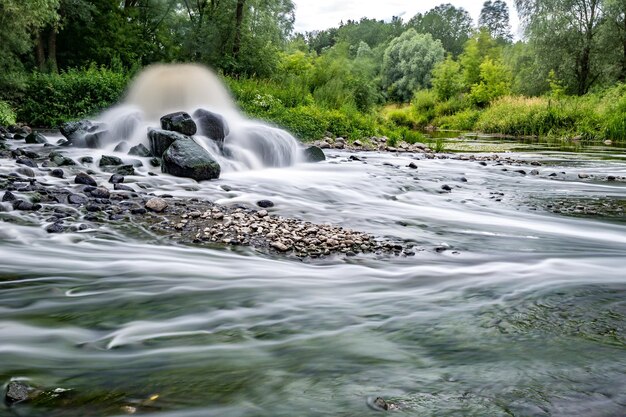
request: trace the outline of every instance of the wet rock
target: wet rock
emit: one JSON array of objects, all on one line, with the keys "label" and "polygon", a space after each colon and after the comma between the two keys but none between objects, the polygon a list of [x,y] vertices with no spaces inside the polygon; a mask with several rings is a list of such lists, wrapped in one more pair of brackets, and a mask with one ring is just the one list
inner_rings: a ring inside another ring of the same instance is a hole
[{"label": "wet rock", "polygon": [[57,169],[53,169],[50,173],[50,176],[57,178],[64,178],[64,173],[62,169],[56,168]]},{"label": "wet rock", "polygon": [[124,177],[124,176],[117,174],[113,174],[109,179],[108,183],[116,184],[123,183],[125,178]]},{"label": "wet rock", "polygon": [[218,163],[201,146],[197,144],[189,137],[184,137],[177,140],[163,153],[162,164],[162,171],[175,176],[191,178],[197,181],[215,179],[219,178],[221,169]]},{"label": "wet rock", "polygon": [[55,164],[57,166],[72,166],[76,165],[76,162],[70,158],[65,156],[58,152],[57,152],[52,151],[49,155],[49,160]]},{"label": "wet rock", "polygon": [[272,201],[268,200],[261,200],[257,202],[257,205],[262,208],[270,208],[274,206],[274,204]]},{"label": "wet rock", "polygon": [[10,381],[7,387],[7,390],[5,396],[5,402],[9,405],[11,405],[31,399],[35,391],[35,389],[23,381]]},{"label": "wet rock", "polygon": [[97,188],[96,188],[90,192],[91,196],[95,198],[102,198],[106,199],[110,197],[110,194],[109,190],[103,187],[99,187]]},{"label": "wet rock", "polygon": [[152,156],[149,149],[145,146],[143,144],[139,144],[130,148],[128,155],[143,157],[148,157]]},{"label": "wet rock", "polygon": [[83,157],[82,157],[78,160],[83,164],[89,164],[94,162],[94,158],[90,156],[85,156]]},{"label": "wet rock", "polygon": [[326,158],[324,152],[319,147],[315,146],[310,146],[305,149],[304,150],[304,156],[306,161],[309,162],[317,162],[324,161]]},{"label": "wet rock", "polygon": [[65,232],[65,226],[60,222],[56,222],[46,227],[45,231],[51,234],[56,233],[61,233]]},{"label": "wet rock", "polygon": [[135,171],[133,166],[131,165],[121,165],[116,168],[115,171],[118,175],[127,176],[135,175]]},{"label": "wet rock", "polygon": [[107,166],[118,166],[123,164],[123,162],[120,158],[115,156],[103,155],[100,160],[99,165],[100,167]]},{"label": "wet rock", "polygon": [[538,174],[540,173],[539,170],[535,169],[534,169],[532,170],[531,170],[530,174],[534,176],[540,175]]},{"label": "wet rock", "polygon": [[523,175],[526,175],[527,174],[525,170],[521,169],[517,170],[513,171],[515,172]]},{"label": "wet rock", "polygon": [[370,407],[377,411],[385,411],[389,410],[389,406],[385,400],[381,397],[378,397],[373,400]]},{"label": "wet rock", "polygon": [[95,149],[101,148],[104,142],[105,137],[108,135],[108,131],[98,131],[100,132],[89,133],[85,135],[84,140],[84,144],[83,146],[88,148]]},{"label": "wet rock", "polygon": [[166,150],[176,141],[182,139],[188,138],[188,137],[177,132],[170,131],[158,129],[152,129],[148,131],[148,136],[151,154],[160,158]]},{"label": "wet rock", "polygon": [[221,115],[202,109],[198,109],[192,114],[198,125],[198,133],[204,136],[208,137],[216,142],[220,149],[222,149],[224,140],[229,133],[229,128],[225,120]]},{"label": "wet rock", "polygon": [[487,166],[487,163],[484,161],[480,161],[479,163],[478,161],[479,165],[483,166]]},{"label": "wet rock", "polygon": [[154,167],[159,167],[161,164],[161,160],[155,157],[150,159],[150,165]]},{"label": "wet rock", "polygon": [[68,203],[73,204],[79,205],[86,204],[88,201],[87,197],[84,196],[79,194],[70,194],[68,197]]},{"label": "wet rock", "polygon": [[452,191],[452,187],[446,184],[445,184],[441,186],[441,188],[443,191],[450,192]]},{"label": "wet rock", "polygon": [[37,168],[38,167],[36,162],[33,160],[29,158],[20,158],[16,160],[17,165],[18,164],[23,165],[33,168]]},{"label": "wet rock", "polygon": [[27,137],[26,135],[25,142],[28,144],[44,144],[48,143],[46,137],[39,133],[30,133]]},{"label": "wet rock", "polygon": [[[75,122],[71,122],[65,123],[60,126],[60,132],[68,141],[68,145],[79,147],[87,147],[87,143],[86,136],[96,131],[98,126],[88,120],[82,120]],[[93,146],[93,137],[90,142]]]},{"label": "wet rock", "polygon": [[348,159],[352,161],[361,161],[361,158],[355,155],[350,155]]},{"label": "wet rock", "polygon": [[6,191],[4,195],[3,194],[2,202],[11,202],[16,200],[17,199],[14,194],[10,191]]},{"label": "wet rock", "polygon": [[611,175],[607,176],[607,181],[616,181],[616,177],[614,176]]},{"label": "wet rock", "polygon": [[416,163],[414,162],[410,162],[408,166],[409,168],[414,169],[418,169],[418,167]]},{"label": "wet rock", "polygon": [[76,175],[75,179],[75,183],[78,184],[88,185],[93,186],[97,186],[97,183],[94,178],[83,172],[81,172]]},{"label": "wet rock", "polygon": [[29,167],[24,166],[22,167],[18,167],[16,170],[17,173],[28,177],[34,178],[35,176],[35,172]]},{"label": "wet rock", "polygon": [[167,202],[163,199],[162,198],[154,197],[149,200],[145,203],[145,207],[149,210],[156,212],[163,212],[168,206]]},{"label": "wet rock", "polygon": [[118,143],[114,149],[115,152],[126,152],[129,148],[128,142],[124,141]]},{"label": "wet rock", "polygon": [[41,209],[43,207],[39,204],[34,204],[30,202],[23,200],[19,199],[12,202],[14,210],[27,211],[37,211]]},{"label": "wet rock", "polygon": [[119,191],[129,191],[134,192],[135,190],[129,186],[118,183],[115,183],[114,186],[114,190]]},{"label": "wet rock", "polygon": [[191,136],[196,134],[197,130],[196,124],[188,113],[184,112],[176,112],[163,116],[160,120],[162,130],[172,131],[180,133],[184,135]]},{"label": "wet rock", "polygon": [[578,178],[582,179],[586,179],[590,177],[590,175],[585,173],[579,173],[578,176]]}]

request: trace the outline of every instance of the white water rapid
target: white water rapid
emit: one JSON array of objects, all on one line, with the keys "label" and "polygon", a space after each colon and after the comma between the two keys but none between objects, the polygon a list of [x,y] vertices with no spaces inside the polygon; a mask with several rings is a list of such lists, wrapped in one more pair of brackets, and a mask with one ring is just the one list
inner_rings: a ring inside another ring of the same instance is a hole
[{"label": "white water rapid", "polygon": [[130,146],[148,143],[147,134],[148,129],[160,127],[159,117],[173,112],[182,111],[192,114],[198,109],[205,109],[222,116],[227,124],[229,132],[225,139],[223,152],[219,150],[214,141],[207,137],[198,134],[194,136],[196,142],[206,149],[220,165],[223,172],[227,172],[266,168],[291,166],[301,158],[299,142],[286,131],[261,122],[249,119],[240,113],[226,88],[217,76],[208,68],[194,64],[162,64],[150,66],[140,73],[132,83],[124,100],[119,104],[99,115],[95,120],[101,124],[101,148],[109,153],[121,142],[125,141]]}]

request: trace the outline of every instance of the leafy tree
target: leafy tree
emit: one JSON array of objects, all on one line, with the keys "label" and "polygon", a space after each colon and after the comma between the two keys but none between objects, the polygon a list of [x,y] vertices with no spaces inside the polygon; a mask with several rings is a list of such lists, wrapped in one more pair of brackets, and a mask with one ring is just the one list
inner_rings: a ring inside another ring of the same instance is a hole
[{"label": "leafy tree", "polygon": [[605,1],[601,0],[516,0],[516,6],[520,15],[523,19],[528,37],[533,44],[547,75],[550,69],[555,71],[559,78],[569,80],[569,89],[580,95],[585,94],[599,79],[602,73],[601,51],[598,36],[601,26],[605,23],[604,15]]},{"label": "leafy tree", "polygon": [[473,27],[473,20],[467,11],[462,8],[457,8],[448,3],[437,6],[423,15],[418,14],[411,19],[408,23],[408,27],[415,29],[419,33],[426,33],[431,34],[434,39],[440,40],[442,45],[446,51],[458,56],[462,51],[465,43],[470,37]]},{"label": "leafy tree", "polygon": [[479,27],[483,27],[487,29],[493,38],[503,41],[509,41],[512,39],[508,6],[505,1],[499,0],[492,1],[488,0],[483,5],[479,18]]},{"label": "leafy tree", "polygon": [[480,65],[480,82],[472,86],[470,95],[470,99],[476,104],[480,106],[486,105],[498,98],[507,95],[511,93],[511,74],[507,67],[501,62],[495,62],[488,58]]},{"label": "leafy tree", "polygon": [[393,98],[405,101],[409,100],[415,90],[429,87],[431,72],[435,65],[444,59],[445,52],[439,40],[434,40],[430,34],[419,34],[413,29],[409,29],[397,38],[393,39],[385,51],[382,69],[382,74],[383,87],[387,89]]},{"label": "leafy tree", "polygon": [[22,55],[28,52],[34,44],[35,40],[33,33],[38,33],[41,28],[58,21],[59,17],[57,13],[58,0],[0,0],[0,71],[3,75],[0,79],[0,91],[12,88],[19,84],[20,71],[23,71]]},{"label": "leafy tree", "polygon": [[498,61],[501,57],[501,49],[485,28],[481,28],[470,40],[466,42],[465,48],[462,54],[459,58],[463,71],[464,85],[469,86],[480,82],[480,65],[488,58]]},{"label": "leafy tree", "polygon": [[463,77],[460,64],[454,60],[450,55],[445,60],[437,64],[432,71],[432,83],[434,91],[440,101],[445,101],[458,95],[464,88]]}]

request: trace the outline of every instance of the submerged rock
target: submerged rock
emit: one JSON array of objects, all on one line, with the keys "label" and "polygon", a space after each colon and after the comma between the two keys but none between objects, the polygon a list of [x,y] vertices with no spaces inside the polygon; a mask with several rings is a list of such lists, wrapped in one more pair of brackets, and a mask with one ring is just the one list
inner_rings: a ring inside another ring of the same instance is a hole
[{"label": "submerged rock", "polygon": [[25,140],[27,144],[44,144],[48,143],[46,137],[39,133],[34,132],[36,133],[32,133],[27,136],[26,136]]},{"label": "submerged rock", "polygon": [[147,147],[142,144],[140,144],[130,148],[129,152],[128,150],[128,155],[143,157],[148,157],[152,156],[152,155],[150,151]]},{"label": "submerged rock", "polygon": [[304,155],[307,162],[317,162],[324,161],[326,158],[324,153],[321,148],[320,148],[316,146],[310,146],[305,149],[304,150]]},{"label": "submerged rock", "polygon": [[196,124],[189,114],[185,112],[176,112],[163,116],[160,120],[161,124],[161,128],[164,130],[178,132],[185,135],[190,136],[195,135],[197,131],[197,127]]},{"label": "submerged rock", "polygon": [[103,155],[100,160],[99,165],[100,167],[107,166],[118,166],[123,164],[123,162],[119,157],[107,155]]},{"label": "submerged rock", "polygon": [[148,132],[148,136],[151,154],[160,158],[166,150],[176,141],[182,139],[189,138],[181,133],[166,130],[158,129],[152,129]]},{"label": "submerged rock", "polygon": [[202,109],[198,109],[193,114],[193,116],[197,121],[199,129],[198,128],[199,133],[215,141],[221,149],[223,145],[225,137],[229,134],[229,128],[225,120],[221,115]]},{"label": "submerged rock", "polygon": [[175,176],[191,178],[197,181],[215,179],[219,178],[221,169],[219,165],[206,150],[196,143],[191,138],[183,136],[181,139],[174,141],[168,149],[163,153],[162,164],[162,171]]},{"label": "submerged rock", "polygon": [[261,200],[257,202],[257,205],[262,208],[269,208],[274,206],[274,203],[270,200]]},{"label": "submerged rock", "polygon": [[7,390],[5,396],[5,401],[8,405],[12,405],[16,403],[26,401],[31,399],[35,391],[35,389],[22,381],[10,381],[7,387]]}]

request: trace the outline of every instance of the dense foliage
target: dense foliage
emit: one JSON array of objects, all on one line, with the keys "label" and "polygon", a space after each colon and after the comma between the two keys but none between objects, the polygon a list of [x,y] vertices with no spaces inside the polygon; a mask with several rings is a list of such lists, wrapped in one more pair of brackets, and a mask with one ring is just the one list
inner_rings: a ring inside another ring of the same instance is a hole
[{"label": "dense foliage", "polygon": [[430,126],[459,129],[478,129],[491,132],[625,140],[625,83],[626,79],[626,2],[619,0],[519,0],[515,2],[525,30],[524,39],[512,42],[507,4],[500,0],[486,0],[476,25],[466,10],[446,3],[406,20],[395,17],[389,21],[371,19],[351,20],[333,28],[301,34],[293,34],[294,4],[289,0],[0,0],[0,125],[18,121],[52,127],[63,121],[91,115],[117,101],[135,72],[153,62],[201,62],[213,67],[221,74],[246,113],[285,126],[304,139],[315,139],[329,133],[354,139],[383,134],[396,139],[417,140],[416,130]]}]

